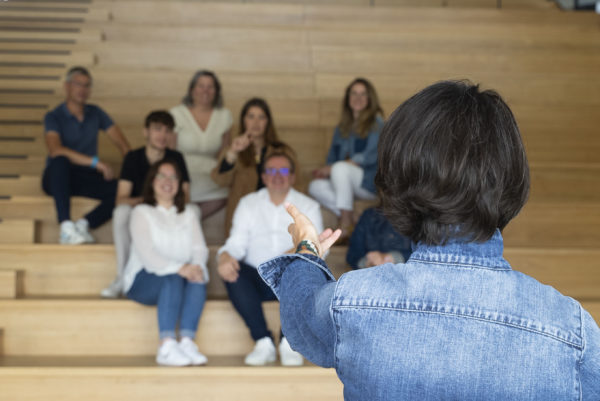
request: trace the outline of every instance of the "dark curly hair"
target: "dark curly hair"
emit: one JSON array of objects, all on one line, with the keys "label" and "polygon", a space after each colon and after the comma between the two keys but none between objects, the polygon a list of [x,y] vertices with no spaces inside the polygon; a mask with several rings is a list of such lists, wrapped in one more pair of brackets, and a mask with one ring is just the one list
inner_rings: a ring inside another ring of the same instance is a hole
[{"label": "dark curly hair", "polygon": [[431,245],[441,245],[454,238],[479,242],[489,240],[497,228],[502,230],[519,212],[527,200],[529,192],[529,168],[520,133],[512,112],[497,92],[490,90],[480,91],[478,86],[466,81],[443,81],[429,86],[400,105],[385,124],[379,142],[378,169],[375,180],[381,200],[382,212],[399,232],[408,236],[415,242],[421,242]]}]

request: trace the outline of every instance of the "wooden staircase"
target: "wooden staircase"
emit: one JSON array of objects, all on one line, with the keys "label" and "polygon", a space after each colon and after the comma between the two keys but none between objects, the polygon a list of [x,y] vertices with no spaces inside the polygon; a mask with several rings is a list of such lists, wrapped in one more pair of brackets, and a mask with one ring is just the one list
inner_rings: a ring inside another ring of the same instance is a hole
[{"label": "wooden staircase", "polygon": [[[600,34],[594,15],[559,12],[553,3],[542,0],[504,0],[499,11],[496,0],[306,0],[209,2],[176,0],[52,0],[0,2],[0,320],[0,400],[160,400],[176,397],[182,400],[342,399],[342,388],[333,371],[309,365],[297,368],[243,366],[243,356],[252,346],[246,328],[231,306],[215,270],[215,252],[224,240],[222,212],[207,220],[203,226],[211,250],[209,296],[198,332],[198,345],[209,356],[209,366],[183,369],[158,368],[154,361],[157,339],[155,310],[124,299],[102,300],[98,292],[114,278],[115,261],[110,222],[94,232],[100,244],[70,247],[57,245],[58,229],[52,200],[41,191],[40,182],[45,160],[42,119],[46,112],[62,101],[62,80],[67,69],[76,63],[90,68],[94,79],[93,102],[102,106],[118,123],[133,146],[142,146],[142,120],[151,109],[167,109],[179,103],[194,71],[201,68],[215,69],[223,85],[226,104],[236,119],[245,100],[253,96],[265,97],[271,106],[278,133],[298,151],[304,179],[325,159],[345,86],[356,76],[365,76],[375,84],[387,116],[412,93],[439,79],[467,78],[500,91],[514,111],[523,135],[531,166],[531,198],[522,213],[505,229],[505,257],[513,267],[579,300],[600,322],[600,137],[596,134],[600,125]],[[99,142],[100,157],[118,170],[122,159],[103,135]],[[337,276],[346,271],[345,247],[334,247],[327,261]],[[278,306],[274,301],[264,306],[270,328],[279,331]],[[95,205],[95,201],[75,197],[72,204],[75,219]],[[324,221],[331,226],[336,219],[324,210]],[[369,204],[358,203],[358,211]]]}]

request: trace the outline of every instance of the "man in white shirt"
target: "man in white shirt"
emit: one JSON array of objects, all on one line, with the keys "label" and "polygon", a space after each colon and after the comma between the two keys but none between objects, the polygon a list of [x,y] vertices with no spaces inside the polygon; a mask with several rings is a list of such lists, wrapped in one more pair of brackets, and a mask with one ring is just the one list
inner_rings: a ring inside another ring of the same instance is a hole
[{"label": "man in white shirt", "polygon": [[[249,365],[263,365],[276,360],[276,351],[272,334],[267,327],[262,308],[262,302],[276,300],[275,295],[260,277],[256,269],[259,264],[274,257],[293,250],[293,241],[286,228],[294,221],[283,206],[286,201],[292,203],[311,220],[320,233],[323,229],[322,216],[317,202],[292,188],[295,180],[295,157],[288,152],[278,149],[266,154],[263,166],[262,179],[267,187],[241,198],[234,214],[230,235],[225,244],[218,252],[218,272],[223,279],[232,303],[247,325],[256,344],[254,350],[246,356],[245,363]],[[279,348],[282,365],[300,365],[304,362],[302,356],[291,349],[286,339],[282,335]]]}]

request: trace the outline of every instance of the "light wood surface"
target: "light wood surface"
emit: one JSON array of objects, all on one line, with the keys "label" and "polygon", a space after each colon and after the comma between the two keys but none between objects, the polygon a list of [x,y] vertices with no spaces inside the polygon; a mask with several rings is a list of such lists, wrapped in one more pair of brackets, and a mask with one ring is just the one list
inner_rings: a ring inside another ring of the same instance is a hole
[{"label": "light wood surface", "polygon": [[209,366],[193,368],[168,368],[152,366],[152,358],[144,357],[144,362],[133,362],[137,366],[130,366],[132,358],[122,358],[114,359],[114,366],[98,366],[98,358],[88,358],[88,364],[83,366],[67,367],[1,367],[0,384],[3,390],[3,395],[12,401],[25,401],[41,399],[71,401],[89,400],[100,401],[129,401],[133,399],[143,399],[149,401],[160,401],[173,398],[175,394],[178,400],[186,401],[205,400],[209,401],[224,400],[239,400],[258,401],[283,397],[287,400],[296,401],[310,399],[316,401],[342,400],[342,385],[333,370],[311,366],[296,368],[284,368],[276,366],[259,367],[227,366],[211,366],[211,360],[221,360],[209,355]]},{"label": "light wood surface", "polygon": [[23,296],[23,272],[19,270],[15,269],[10,269],[0,268],[0,298],[9,299],[15,299]]},{"label": "light wood surface", "polygon": [[34,242],[35,230],[35,225],[33,219],[14,219],[5,217],[0,220],[0,244],[30,244]]},{"label": "light wood surface", "polygon": [[[113,280],[116,273],[114,249],[112,245],[84,245],[71,247],[61,245],[36,244],[22,245],[0,246],[0,254],[4,256],[0,261],[0,268],[15,268],[24,271],[24,297],[46,297],[75,296],[98,297],[101,289]],[[565,294],[579,300],[600,299],[600,249],[582,249],[560,248],[556,249],[507,247],[503,255],[515,269],[533,277],[544,284],[550,285]],[[208,285],[208,296],[214,298],[226,298],[226,292],[216,270],[216,252],[219,246],[210,246],[210,255],[208,264],[211,280]],[[335,246],[326,260],[336,278],[348,270],[345,260],[346,247]]]}]

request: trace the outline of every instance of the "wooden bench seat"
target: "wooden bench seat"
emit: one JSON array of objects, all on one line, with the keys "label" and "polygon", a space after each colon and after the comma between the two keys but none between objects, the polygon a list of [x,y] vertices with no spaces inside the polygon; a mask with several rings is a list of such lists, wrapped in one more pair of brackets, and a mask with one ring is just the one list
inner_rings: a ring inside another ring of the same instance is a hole
[{"label": "wooden bench seat", "polygon": [[156,367],[153,356],[145,355],[140,357],[110,357],[88,356],[69,358],[47,357],[0,357],[0,384],[3,390],[3,395],[12,401],[22,401],[44,398],[50,400],[77,401],[84,399],[102,401],[129,401],[133,399],[143,399],[147,401],[160,401],[171,398],[176,394],[177,399],[183,401],[193,401],[199,398],[210,400],[234,400],[261,401],[284,396],[286,400],[295,401],[310,399],[314,401],[329,401],[343,398],[342,385],[333,370],[312,366],[297,368],[283,368],[278,366],[248,367],[242,365],[243,356],[225,357],[209,355],[209,365],[204,367],[172,369]]}]

